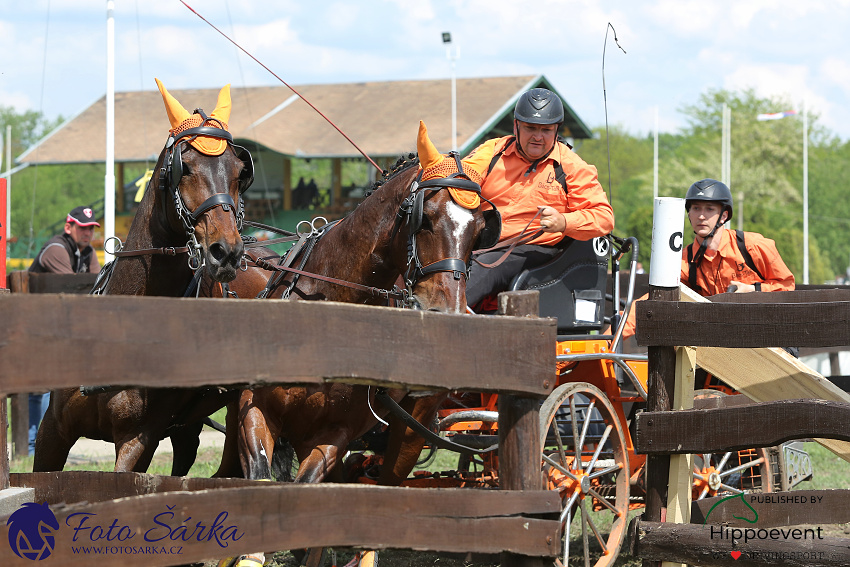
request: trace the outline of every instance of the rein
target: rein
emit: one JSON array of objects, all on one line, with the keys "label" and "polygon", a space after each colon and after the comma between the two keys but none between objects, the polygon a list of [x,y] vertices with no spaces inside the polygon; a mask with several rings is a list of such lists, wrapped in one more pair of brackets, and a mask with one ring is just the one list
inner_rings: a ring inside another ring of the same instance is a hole
[{"label": "rein", "polygon": [[256,266],[269,271],[288,272],[335,284],[370,293],[374,296],[378,296],[388,299],[397,299],[405,302],[409,302],[409,293],[405,290],[396,290],[398,289],[388,290],[373,286],[367,286],[353,282],[329,277],[286,266],[276,265],[263,258],[251,259]]}]

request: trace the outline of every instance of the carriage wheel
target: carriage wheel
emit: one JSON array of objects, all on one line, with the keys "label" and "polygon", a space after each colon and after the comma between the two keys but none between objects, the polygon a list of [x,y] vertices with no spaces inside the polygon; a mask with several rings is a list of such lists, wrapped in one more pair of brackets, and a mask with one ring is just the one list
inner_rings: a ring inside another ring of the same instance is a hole
[{"label": "carriage wheel", "polygon": [[559,491],[562,499],[561,523],[562,527],[562,551],[560,560],[566,565],[580,565],[584,567],[605,567],[614,565],[627,529],[630,491],[628,457],[623,429],[609,400],[598,388],[586,383],[569,383],[556,388],[540,409],[541,441],[544,479],[547,489]]},{"label": "carriage wheel", "polygon": [[[707,453],[694,455],[694,469],[692,499],[697,500],[727,494],[734,494],[746,492],[770,492],[774,491],[773,472],[767,448],[754,448],[731,452],[711,454]],[[699,390],[694,393],[695,400],[706,397],[726,397],[726,393],[716,390]]]}]

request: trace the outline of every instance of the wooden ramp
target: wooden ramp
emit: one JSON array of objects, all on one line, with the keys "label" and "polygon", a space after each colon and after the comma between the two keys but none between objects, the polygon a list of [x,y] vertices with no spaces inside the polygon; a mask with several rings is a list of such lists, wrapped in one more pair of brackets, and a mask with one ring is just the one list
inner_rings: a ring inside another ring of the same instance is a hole
[{"label": "wooden ramp", "polygon": [[[759,402],[812,398],[850,403],[850,395],[833,384],[826,378],[780,348],[773,347],[741,349],[735,348],[699,346],[696,353],[696,364],[719,378],[754,401]],[[814,439],[819,443],[846,461],[850,462],[850,442],[826,439]],[[681,284],[681,301],[698,303],[710,301]]]}]

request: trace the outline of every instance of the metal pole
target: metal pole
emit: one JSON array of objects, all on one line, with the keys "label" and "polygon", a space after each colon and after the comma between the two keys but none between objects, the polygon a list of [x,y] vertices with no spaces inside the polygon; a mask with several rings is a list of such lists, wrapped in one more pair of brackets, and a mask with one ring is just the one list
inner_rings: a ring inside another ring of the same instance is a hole
[{"label": "metal pole", "polygon": [[453,151],[457,151],[457,121],[456,71],[456,62],[460,55],[460,50],[457,46],[453,56],[452,52],[450,34],[448,36],[448,41],[446,41],[446,34],[444,34],[444,41],[446,44],[446,52],[447,58],[451,63],[451,111],[452,149]]},{"label": "metal pole", "polygon": [[808,137],[807,133],[808,129],[807,108],[805,97],[803,103],[803,202],[803,230],[804,234],[803,243],[803,284],[809,284],[809,248],[808,239],[809,235],[808,218]]},{"label": "metal pole", "polygon": [[7,125],[6,130],[6,168],[7,176],[6,195],[7,199],[6,206],[6,232],[7,244],[11,236],[11,199],[12,181],[10,173],[12,165],[11,160],[11,143],[12,129],[11,125]]},{"label": "metal pole", "polygon": [[[114,123],[114,66],[115,61],[114,52],[114,0],[107,0],[107,81],[106,104],[106,166],[104,192],[104,242],[115,234],[115,188],[114,153],[115,132]],[[105,258],[106,262],[112,260],[112,255],[107,253]]]},{"label": "metal pole", "polygon": [[654,151],[653,172],[654,176],[653,185],[653,201],[658,198],[658,188],[659,184],[658,173],[659,143],[659,118],[658,105],[655,108],[655,120],[654,143]]}]

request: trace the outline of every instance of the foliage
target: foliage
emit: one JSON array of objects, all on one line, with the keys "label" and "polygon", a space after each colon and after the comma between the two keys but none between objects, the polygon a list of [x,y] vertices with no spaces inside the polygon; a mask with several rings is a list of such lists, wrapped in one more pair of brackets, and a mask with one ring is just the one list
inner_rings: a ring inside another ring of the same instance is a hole
[{"label": "foliage", "polygon": [[[745,230],[759,232],[774,240],[786,263],[800,283],[803,278],[803,123],[801,116],[766,122],[756,121],[757,114],[792,109],[792,102],[784,97],[760,98],[752,91],[708,90],[690,105],[680,108],[689,125],[677,132],[659,134],[658,195],[682,197],[692,182],[706,177],[721,178],[721,125],[724,104],[731,110],[731,188],[736,201],[732,228],[738,228],[740,219]],[[847,276],[850,254],[841,236],[850,223],[850,201],[844,198],[843,180],[850,177],[850,146],[818,125],[818,116],[810,113],[808,155],[809,237],[809,283],[821,283],[839,276]],[[633,136],[621,125],[596,128],[592,139],[580,141],[574,150],[597,169],[600,182],[608,193],[616,214],[615,235],[637,237],[641,245],[640,260],[648,266],[651,248],[654,137],[650,135]],[[12,195],[13,234],[22,238],[15,250],[36,252],[41,241],[51,236],[48,227],[61,220],[70,208],[81,203],[93,203],[102,197],[103,176],[102,165],[69,165],[28,168],[14,175]],[[51,122],[34,112],[16,113],[11,109],[0,107],[0,125],[13,124],[15,156],[55,127],[62,119]],[[292,182],[315,180],[320,189],[331,186],[331,165],[329,160],[292,159]],[[345,161],[342,168],[342,187],[367,186],[371,165],[361,161]],[[124,176],[133,179],[129,166]],[[685,235],[690,233],[685,220]]]}]

